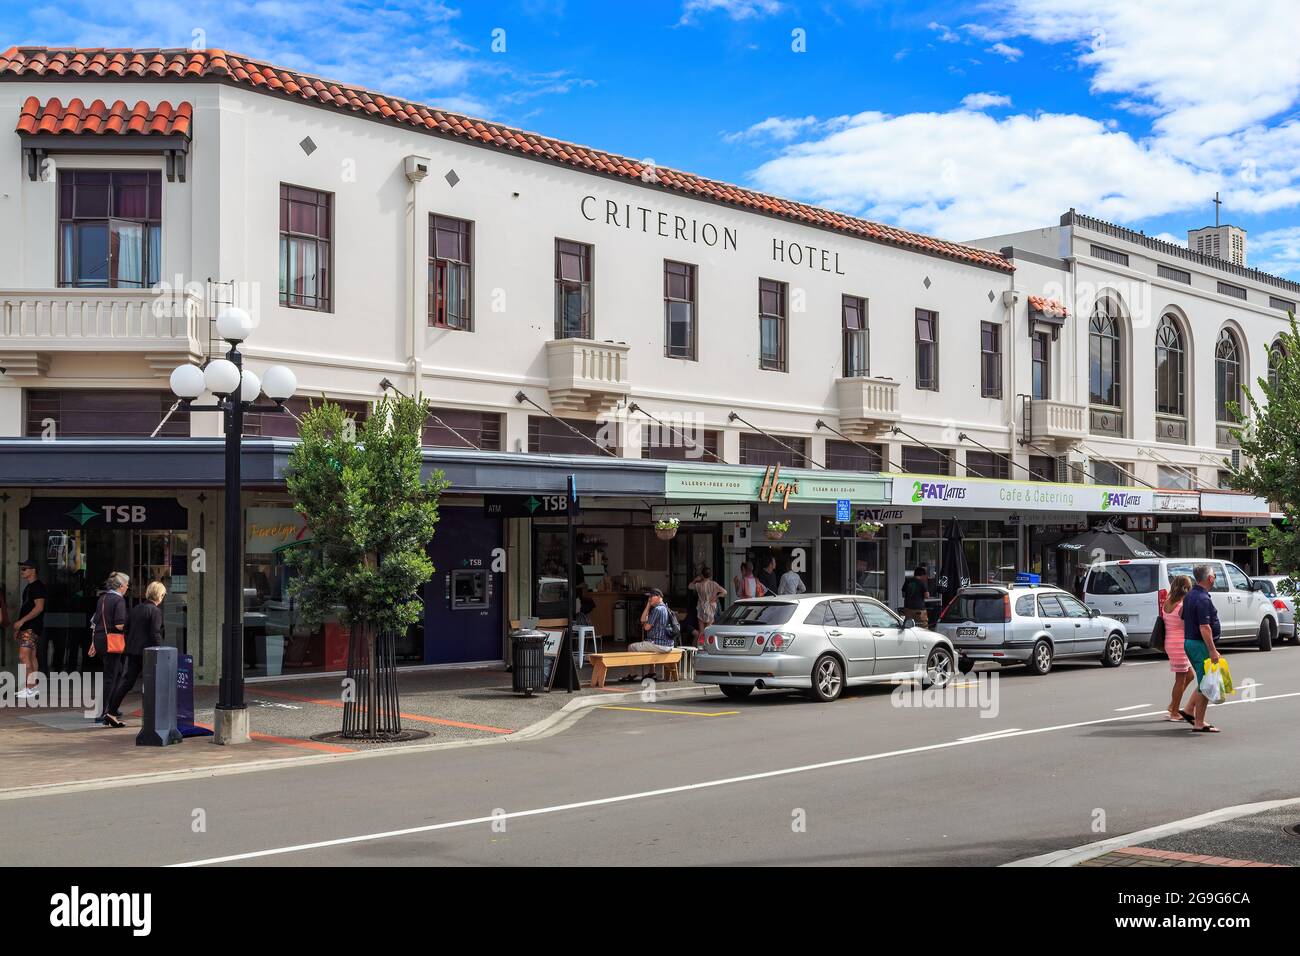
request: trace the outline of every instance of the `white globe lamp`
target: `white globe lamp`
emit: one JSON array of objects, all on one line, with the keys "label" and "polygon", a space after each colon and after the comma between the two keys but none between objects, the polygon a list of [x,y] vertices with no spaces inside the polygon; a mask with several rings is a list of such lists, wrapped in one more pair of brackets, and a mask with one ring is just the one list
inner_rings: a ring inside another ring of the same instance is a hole
[{"label": "white globe lamp", "polygon": [[269,398],[278,403],[282,403],[293,396],[296,391],[297,385],[296,377],[293,371],[287,367],[280,365],[276,365],[265,370],[262,381],[262,389]]},{"label": "white globe lamp", "polygon": [[251,317],[247,311],[238,307],[230,306],[221,310],[216,321],[216,328],[218,336],[225,341],[232,343],[240,343],[247,339],[253,328],[253,323]]},{"label": "white globe lamp", "polygon": [[173,393],[178,397],[184,400],[193,400],[199,398],[205,390],[206,386],[204,371],[194,364],[183,364],[173,370],[170,376],[170,386]]},{"label": "white globe lamp", "polygon": [[234,392],[240,385],[239,369],[231,362],[225,359],[217,359],[210,362],[203,373],[207,389],[217,395],[228,395]]},{"label": "white globe lamp", "polygon": [[250,370],[244,369],[243,378],[239,393],[239,400],[245,403],[254,403],[262,391],[262,385],[258,376]]}]

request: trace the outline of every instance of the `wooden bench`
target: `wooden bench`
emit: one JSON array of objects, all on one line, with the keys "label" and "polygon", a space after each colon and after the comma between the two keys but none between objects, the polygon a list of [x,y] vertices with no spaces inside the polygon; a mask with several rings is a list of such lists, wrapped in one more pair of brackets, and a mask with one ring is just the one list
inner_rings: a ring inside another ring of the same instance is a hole
[{"label": "wooden bench", "polygon": [[680,647],[667,652],[622,652],[591,654],[588,658],[593,665],[591,686],[595,688],[604,687],[608,670],[612,668],[654,665],[661,665],[665,667],[664,680],[669,681],[679,680],[679,666],[682,654]]}]

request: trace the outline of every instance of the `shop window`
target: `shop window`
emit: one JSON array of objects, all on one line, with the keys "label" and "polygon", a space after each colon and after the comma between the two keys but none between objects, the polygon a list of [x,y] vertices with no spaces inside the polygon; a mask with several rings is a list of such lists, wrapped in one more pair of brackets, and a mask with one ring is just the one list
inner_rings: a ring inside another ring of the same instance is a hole
[{"label": "shop window", "polygon": [[150,289],[159,281],[161,259],[161,173],[157,171],[78,170],[59,173],[59,283],[61,287]]},{"label": "shop window", "polygon": [[[170,393],[157,390],[28,389],[25,393],[26,401],[25,433],[27,437],[51,437],[55,438],[92,437],[119,438],[150,437],[176,400]],[[159,433],[158,437],[188,437],[190,433],[190,413],[179,407]]]},{"label": "shop window", "polygon": [[465,330],[472,329],[471,296],[472,284],[471,261],[471,222],[433,214],[430,218],[429,255],[429,309],[428,324],[432,327]]},{"label": "shop window", "polygon": [[602,448],[618,455],[619,437],[616,423],[570,419],[555,419],[545,416],[529,416],[529,453],[572,455],[603,455]]},{"label": "shop window", "polygon": [[952,471],[952,461],[949,454],[922,446],[903,446],[902,453],[902,468],[905,473],[928,475],[950,475]]},{"label": "shop window", "polygon": [[652,422],[641,425],[642,439],[642,458],[651,460],[696,461],[716,462],[720,460],[719,448],[721,432],[717,430],[675,426],[670,430]]},{"label": "shop window", "polygon": [[665,259],[664,268],[665,330],[665,353],[668,357],[695,360],[696,353],[696,266]]},{"label": "shop window", "polygon": [[969,477],[977,477],[997,479],[1008,479],[1010,466],[1006,456],[989,452],[967,451],[966,456],[966,472]]},{"label": "shop window", "polygon": [[593,249],[590,245],[557,239],[555,255],[555,279],[556,297],[555,338],[591,338],[593,334],[592,283],[592,267]]},{"label": "shop window", "polygon": [[826,465],[828,469],[871,472],[880,472],[884,470],[884,455],[883,446],[879,444],[857,444],[846,441],[835,441],[827,440],[826,445]]},{"label": "shop window", "polygon": [[331,312],[332,258],[332,194],[285,184],[280,185],[280,244],[279,299],[281,306]]},{"label": "shop window", "polygon": [[243,421],[243,435],[247,437],[281,438],[294,439],[299,437],[299,420],[313,407],[327,400],[342,407],[345,413],[354,418],[358,426],[368,417],[369,407],[368,403],[299,396],[288,399],[283,405],[291,415],[284,412],[246,412]]},{"label": "shop window", "polygon": [[765,466],[772,465],[797,468],[808,467],[807,454],[807,438],[792,436],[769,436],[751,433],[741,433],[740,438],[740,464]]},{"label": "shop window", "polygon": [[500,451],[502,446],[502,416],[498,413],[482,412],[460,409],[430,408],[430,416],[423,427],[422,444],[426,446],[461,448],[475,448],[491,451]]}]

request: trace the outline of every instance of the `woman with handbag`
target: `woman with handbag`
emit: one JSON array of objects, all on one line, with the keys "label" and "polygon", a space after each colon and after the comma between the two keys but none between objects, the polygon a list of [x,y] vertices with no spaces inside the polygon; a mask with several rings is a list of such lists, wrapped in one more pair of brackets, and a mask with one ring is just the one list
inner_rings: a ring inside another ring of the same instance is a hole
[{"label": "woman with handbag", "polygon": [[1194,717],[1182,709],[1183,695],[1192,682],[1194,673],[1184,646],[1184,627],[1181,615],[1183,601],[1193,586],[1192,579],[1186,575],[1176,575],[1172,580],[1166,601],[1161,608],[1161,619],[1164,629],[1163,648],[1169,660],[1170,669],[1174,674],[1172,694],[1166,720],[1175,722],[1192,721]]},{"label": "woman with handbag", "polygon": [[166,593],[166,588],[161,582],[153,581],[146,588],[145,600],[132,609],[128,615],[125,632],[125,645],[116,680],[109,697],[103,722],[112,727],[126,727],[125,723],[120,720],[121,706],[125,698],[132,690],[143,669],[143,654],[146,647],[158,646],[163,643],[164,629],[163,617],[160,607]]},{"label": "woman with handbag", "polygon": [[129,585],[129,576],[121,572],[113,572],[107,580],[104,592],[100,595],[96,610],[92,618],[92,642],[88,654],[103,661],[103,681],[101,710],[95,720],[99,723],[108,723],[108,699],[116,682],[118,671],[125,646],[125,629],[127,618],[125,594]]}]

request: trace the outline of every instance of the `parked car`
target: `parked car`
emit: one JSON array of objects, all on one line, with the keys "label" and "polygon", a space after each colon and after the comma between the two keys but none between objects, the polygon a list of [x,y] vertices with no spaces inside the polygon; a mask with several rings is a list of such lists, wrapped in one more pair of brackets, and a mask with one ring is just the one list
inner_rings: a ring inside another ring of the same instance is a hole
[{"label": "parked car", "polygon": [[1056,659],[1083,657],[1098,658],[1105,667],[1116,667],[1123,663],[1128,640],[1124,625],[1115,619],[1101,616],[1063,589],[1053,586],[1015,586],[977,585],[961,589],[940,615],[937,630],[952,642],[958,653],[960,672],[970,672],[977,661],[992,661],[1002,664],[1025,664],[1034,674],[1047,675]]},{"label": "parked car", "polygon": [[1216,580],[1210,593],[1219,614],[1221,629],[1220,643],[1252,640],[1260,650],[1269,651],[1279,632],[1277,611],[1269,597],[1234,563],[1213,559],[1180,558],[1157,558],[1110,561],[1095,564],[1090,568],[1085,584],[1084,602],[1125,625],[1131,644],[1149,648],[1172,577],[1182,574],[1191,576],[1195,565],[1208,564],[1215,570]]},{"label": "parked car", "polygon": [[949,640],[902,617],[877,600],[868,597],[838,594],[802,594],[739,600],[730,605],[719,620],[708,627],[695,659],[695,681],[719,685],[727,698],[742,699],[755,689],[786,688],[805,690],[815,700],[830,702],[839,697],[844,687],[917,678],[928,686],[946,686],[955,676],[956,655]]},{"label": "parked car", "polygon": [[1251,580],[1260,584],[1263,594],[1272,601],[1278,617],[1278,635],[1280,639],[1290,639],[1292,643],[1300,644],[1300,636],[1297,632],[1295,615],[1297,600],[1297,584],[1291,576],[1258,576]]}]

